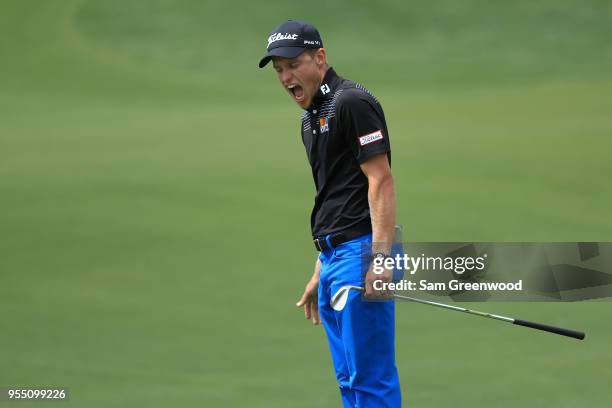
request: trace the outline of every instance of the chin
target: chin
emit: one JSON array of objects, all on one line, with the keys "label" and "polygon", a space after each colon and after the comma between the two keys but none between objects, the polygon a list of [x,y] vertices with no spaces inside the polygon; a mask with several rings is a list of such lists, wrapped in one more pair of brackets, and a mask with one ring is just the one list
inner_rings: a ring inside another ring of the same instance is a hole
[{"label": "chin", "polygon": [[304,99],[303,101],[296,101],[296,102],[302,109],[306,109],[310,106],[311,102],[308,100]]}]

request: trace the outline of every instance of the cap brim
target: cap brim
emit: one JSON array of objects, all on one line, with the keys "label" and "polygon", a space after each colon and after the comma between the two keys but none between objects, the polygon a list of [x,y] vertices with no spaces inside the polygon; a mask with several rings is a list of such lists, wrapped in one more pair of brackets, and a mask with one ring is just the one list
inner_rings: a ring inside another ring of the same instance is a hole
[{"label": "cap brim", "polygon": [[303,47],[279,47],[269,50],[259,62],[259,68],[262,68],[274,57],[294,58],[298,56],[307,49]]}]

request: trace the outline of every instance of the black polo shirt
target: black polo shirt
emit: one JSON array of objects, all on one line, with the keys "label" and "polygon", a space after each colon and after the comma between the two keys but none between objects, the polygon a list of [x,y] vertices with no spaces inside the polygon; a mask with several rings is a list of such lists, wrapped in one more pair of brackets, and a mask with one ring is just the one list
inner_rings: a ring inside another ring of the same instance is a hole
[{"label": "black polo shirt", "polygon": [[337,75],[333,69],[329,68],[311,106],[302,114],[302,138],[311,167],[316,189],[315,203],[311,216],[312,237],[320,237],[328,234],[346,231],[371,232],[371,223],[368,199],[368,181],[359,165],[376,155],[386,153],[390,163],[390,146],[389,137],[382,107],[376,98],[362,86]]}]

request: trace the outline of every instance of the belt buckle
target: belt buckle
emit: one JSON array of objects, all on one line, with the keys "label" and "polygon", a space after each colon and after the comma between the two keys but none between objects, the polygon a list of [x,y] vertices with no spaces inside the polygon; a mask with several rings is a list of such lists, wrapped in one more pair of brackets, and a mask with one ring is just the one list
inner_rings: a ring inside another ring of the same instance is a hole
[{"label": "belt buckle", "polygon": [[322,246],[319,238],[317,238],[313,240],[315,247],[319,252],[321,252],[323,251],[323,247]]}]

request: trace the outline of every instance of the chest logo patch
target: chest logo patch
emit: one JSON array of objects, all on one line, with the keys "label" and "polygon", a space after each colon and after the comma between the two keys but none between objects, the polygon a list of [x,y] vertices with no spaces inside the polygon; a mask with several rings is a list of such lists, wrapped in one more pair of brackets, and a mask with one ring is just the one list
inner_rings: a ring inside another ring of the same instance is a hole
[{"label": "chest logo patch", "polygon": [[320,133],[328,132],[329,130],[329,117],[324,117],[319,119],[320,129]]},{"label": "chest logo patch", "polygon": [[377,131],[364,135],[360,137],[359,138],[360,145],[363,146],[376,141],[384,139],[383,138],[382,131],[378,130]]}]

